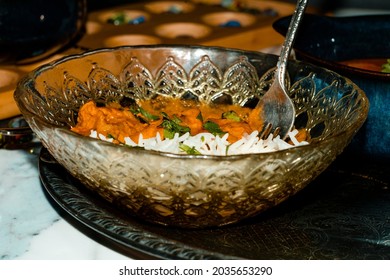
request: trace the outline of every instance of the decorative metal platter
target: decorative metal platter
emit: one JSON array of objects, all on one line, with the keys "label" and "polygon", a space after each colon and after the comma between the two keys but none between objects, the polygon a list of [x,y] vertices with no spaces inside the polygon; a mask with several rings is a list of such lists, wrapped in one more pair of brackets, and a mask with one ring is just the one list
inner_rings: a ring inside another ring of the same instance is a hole
[{"label": "decorative metal platter", "polygon": [[305,189],[285,202],[253,218],[237,224],[224,227],[198,230],[192,230],[161,226],[147,223],[138,219],[126,216],[117,209],[87,189],[52,158],[47,150],[43,148],[40,155],[39,164],[40,177],[44,187],[61,211],[65,211],[69,221],[85,233],[106,243],[114,249],[135,258],[160,259],[390,259],[390,253],[390,163],[386,160],[355,158],[345,152],[321,175]]}]

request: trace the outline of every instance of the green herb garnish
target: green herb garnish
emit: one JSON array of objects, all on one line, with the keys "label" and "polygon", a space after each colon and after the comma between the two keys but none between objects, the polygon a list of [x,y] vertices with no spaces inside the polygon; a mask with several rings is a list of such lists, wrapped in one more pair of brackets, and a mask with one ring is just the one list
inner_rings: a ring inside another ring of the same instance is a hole
[{"label": "green herb garnish", "polygon": [[131,108],[130,106],[130,111],[138,118],[142,121],[146,123],[149,123],[150,121],[154,121],[159,119],[159,116],[154,115],[145,110],[141,107],[137,106],[132,106]]},{"label": "green herb garnish", "polygon": [[203,128],[205,129],[214,135],[222,136],[226,133],[225,132],[221,130],[221,129],[217,123],[210,121],[208,121],[203,124]]},{"label": "green herb garnish", "polygon": [[180,136],[188,132],[190,132],[190,128],[179,124],[183,121],[181,119],[176,116],[170,119],[168,115],[166,113],[162,112],[163,118],[163,120],[160,126],[164,128],[164,137],[171,139],[172,139],[177,132]]},{"label": "green herb garnish", "polygon": [[202,123],[203,121],[203,117],[201,112],[200,111],[196,118],[197,119],[201,121]]},{"label": "green herb garnish", "polygon": [[187,154],[192,155],[201,155],[201,153],[199,151],[194,148],[196,147],[191,147],[187,145],[183,144],[181,144],[180,143],[179,148]]},{"label": "green herb garnish", "polygon": [[240,122],[241,120],[241,119],[237,113],[233,111],[227,111],[229,112],[225,112],[222,114],[222,118],[225,119],[234,120],[232,121]]}]

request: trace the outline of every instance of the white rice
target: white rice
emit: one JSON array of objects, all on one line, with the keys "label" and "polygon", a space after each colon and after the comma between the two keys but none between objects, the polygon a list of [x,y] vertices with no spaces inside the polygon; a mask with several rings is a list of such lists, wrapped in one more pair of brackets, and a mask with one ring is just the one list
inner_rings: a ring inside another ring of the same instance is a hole
[{"label": "white rice", "polygon": [[[265,140],[258,138],[258,131],[254,131],[250,134],[245,134],[243,138],[233,143],[227,142],[228,134],[223,135],[222,137],[216,136],[210,133],[202,133],[192,136],[188,132],[180,137],[177,133],[173,139],[166,139],[162,140],[159,132],[154,138],[143,139],[142,133],[139,137],[138,144],[133,141],[128,137],[125,138],[125,145],[133,147],[142,147],[148,150],[152,150],[180,154],[186,154],[180,147],[183,144],[194,149],[204,155],[232,155],[254,153],[262,153],[283,150],[297,146],[300,146],[310,144],[304,140],[300,142],[294,137],[298,134],[298,130],[294,129],[288,135],[292,143],[291,144],[283,140],[278,136],[274,138],[272,134]],[[90,137],[96,138],[105,141],[112,142],[113,139],[97,133],[96,131],[91,131]]]}]

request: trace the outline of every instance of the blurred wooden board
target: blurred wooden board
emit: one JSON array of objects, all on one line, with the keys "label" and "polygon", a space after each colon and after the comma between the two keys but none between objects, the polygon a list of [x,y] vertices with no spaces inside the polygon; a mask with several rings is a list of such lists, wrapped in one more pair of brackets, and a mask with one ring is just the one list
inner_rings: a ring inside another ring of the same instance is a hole
[{"label": "blurred wooden board", "polygon": [[[249,50],[258,50],[283,43],[284,38],[272,29],[272,23],[280,17],[291,14],[295,8],[291,4],[280,2],[259,0],[241,1],[240,7],[229,8],[216,4],[222,1],[194,1],[149,1],[119,6],[90,13],[87,23],[86,35],[79,41],[78,46],[85,49],[90,49],[106,47],[116,47],[122,45],[157,44],[175,44],[198,45],[216,46]],[[141,18],[144,22],[136,24],[125,23],[116,25],[109,21],[121,16],[131,21]],[[233,23],[238,26],[225,26]]]},{"label": "blurred wooden board", "polygon": [[10,118],[19,115],[20,111],[15,102],[13,96],[15,90],[18,82],[23,76],[37,68],[42,65],[67,55],[78,53],[82,50],[79,49],[71,48],[62,53],[57,54],[50,57],[41,61],[29,64],[21,65],[6,65],[0,66],[0,120]]}]

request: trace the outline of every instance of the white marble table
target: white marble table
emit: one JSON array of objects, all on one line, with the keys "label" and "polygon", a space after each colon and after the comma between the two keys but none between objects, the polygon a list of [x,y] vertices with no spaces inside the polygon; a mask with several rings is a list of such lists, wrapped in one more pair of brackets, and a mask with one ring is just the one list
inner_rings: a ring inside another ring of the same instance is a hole
[{"label": "white marble table", "polygon": [[55,259],[65,260],[69,259],[84,260],[93,260],[97,259],[114,260],[130,259],[128,257],[98,242],[82,232],[61,216],[47,196],[40,182],[38,168],[38,156],[22,150],[8,150],[0,149],[0,260],[20,260],[33,259],[40,260]]}]

